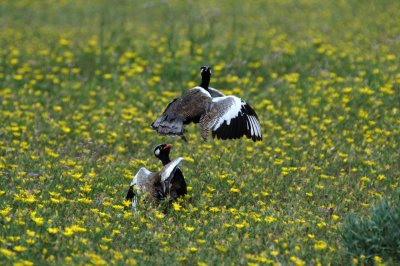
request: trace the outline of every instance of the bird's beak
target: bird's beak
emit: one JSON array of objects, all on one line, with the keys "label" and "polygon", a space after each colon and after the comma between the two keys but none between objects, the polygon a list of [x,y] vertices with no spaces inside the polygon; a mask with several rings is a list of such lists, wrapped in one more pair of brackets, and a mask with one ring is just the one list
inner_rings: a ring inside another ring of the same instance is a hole
[{"label": "bird's beak", "polygon": [[168,150],[172,148],[172,145],[170,144],[166,144],[166,145],[163,150]]}]

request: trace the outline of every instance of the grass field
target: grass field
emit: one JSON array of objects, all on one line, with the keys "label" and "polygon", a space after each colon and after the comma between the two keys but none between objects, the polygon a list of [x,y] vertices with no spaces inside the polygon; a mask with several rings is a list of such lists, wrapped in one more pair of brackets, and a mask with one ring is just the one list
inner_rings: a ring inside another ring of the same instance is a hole
[{"label": "grass field", "polygon": [[[385,197],[390,197],[399,189],[400,171],[400,1],[319,1],[315,0],[227,1],[131,1],[7,0],[0,3],[0,177],[0,265],[63,265],[67,264],[170,265],[328,265],[364,264],[365,256],[349,256],[341,238],[341,226],[349,213],[367,215],[371,207]],[[173,98],[200,82],[199,70],[202,65],[213,66],[212,87],[242,97],[257,110],[264,133],[263,142],[202,140],[197,126],[187,126],[189,143],[177,138],[158,136],[148,127]],[[185,200],[174,204],[164,217],[161,209],[143,205],[138,212],[124,211],[124,198],[133,175],[142,165],[155,172],[162,165],[153,155],[153,148],[160,143],[173,143],[171,158],[186,157],[181,168],[189,186],[189,195]],[[372,263],[378,265],[393,264],[393,260],[374,256]]]}]

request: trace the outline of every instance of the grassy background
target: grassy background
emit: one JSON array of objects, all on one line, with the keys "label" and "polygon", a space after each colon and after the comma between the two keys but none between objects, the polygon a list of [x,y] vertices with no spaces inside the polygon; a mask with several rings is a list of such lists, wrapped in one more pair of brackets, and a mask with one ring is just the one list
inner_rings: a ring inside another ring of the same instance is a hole
[{"label": "grassy background", "polygon": [[[340,236],[341,224],[349,212],[366,213],[373,204],[399,188],[400,174],[400,40],[399,1],[316,1],[311,0],[261,1],[116,1],[23,1],[3,1],[0,5],[0,176],[0,260],[5,264],[146,264],[250,265],[263,264],[359,264],[364,260],[347,255]],[[148,126],[172,98],[200,82],[199,67],[208,64],[214,68],[211,86],[242,97],[257,110],[263,129],[263,142],[201,140],[197,126],[188,126],[189,144],[177,138],[158,137]],[[184,155],[183,169],[190,191],[187,199],[174,205],[165,217],[156,209],[144,206],[138,213],[124,212],[124,197],[133,174],[143,165],[154,171],[160,168],[160,162],[153,157],[153,147],[162,142],[173,144],[172,158]],[[375,264],[384,262],[377,256]]]}]

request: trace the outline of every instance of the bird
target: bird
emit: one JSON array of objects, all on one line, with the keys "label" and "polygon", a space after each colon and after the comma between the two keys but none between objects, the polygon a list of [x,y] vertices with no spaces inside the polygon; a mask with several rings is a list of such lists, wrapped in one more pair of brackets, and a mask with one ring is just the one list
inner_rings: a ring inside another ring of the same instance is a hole
[{"label": "bird", "polygon": [[[187,187],[184,176],[182,172],[178,166],[173,175],[168,182],[169,182],[171,187],[167,186],[166,196],[167,195],[169,196],[171,200],[173,200],[179,197],[181,197],[187,194]],[[169,155],[171,150],[172,146],[171,144],[159,144],[154,150],[154,155],[162,162],[163,166],[164,166],[171,162]]]},{"label": "bird", "polygon": [[[184,196],[187,192],[186,184],[182,172],[178,167],[178,166],[183,159],[184,158],[180,157],[172,161],[169,158],[169,152],[172,146],[169,144],[161,144],[156,147],[153,154],[163,162],[163,168],[158,172],[152,172],[143,167],[137,172],[131,182],[125,199],[131,203],[132,207],[136,212],[137,208],[137,194],[144,194],[147,199],[151,204],[155,204],[161,200],[167,198],[171,200],[178,198],[176,197]],[[134,187],[136,184],[136,192],[135,194]]]},{"label": "bird", "polygon": [[162,114],[151,124],[151,128],[155,130],[159,135],[170,136],[184,136],[184,125],[191,123],[200,123],[200,134],[204,141],[208,141],[209,131],[213,132],[211,137],[224,140],[229,139],[239,139],[245,136],[255,142],[262,140],[262,129],[257,114],[250,105],[240,98],[232,95],[226,96],[217,90],[209,87],[211,72],[211,67],[205,66],[201,68],[202,81],[201,84],[186,91],[180,98],[176,98],[170,102]]}]

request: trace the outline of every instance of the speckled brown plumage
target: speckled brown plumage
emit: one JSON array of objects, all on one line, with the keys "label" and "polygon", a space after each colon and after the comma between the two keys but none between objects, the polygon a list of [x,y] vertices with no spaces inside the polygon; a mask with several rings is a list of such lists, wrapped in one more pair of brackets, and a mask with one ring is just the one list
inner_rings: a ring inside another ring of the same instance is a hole
[{"label": "speckled brown plumage", "polygon": [[161,172],[154,172],[156,173],[151,173],[148,175],[140,174],[137,178],[137,182],[136,184],[138,193],[143,194],[145,195],[148,201],[152,203],[156,203],[160,198],[160,195],[162,195],[161,180]]},{"label": "speckled brown plumage", "polygon": [[210,108],[209,109],[201,118],[200,121],[200,132],[202,137],[204,141],[207,141],[208,139],[209,132],[212,128],[216,121],[218,117],[218,116],[221,112],[220,108],[217,107],[219,106],[214,106]]},{"label": "speckled brown plumage", "polygon": [[200,119],[201,115],[205,113],[211,101],[209,94],[207,96],[207,92],[199,87],[196,87],[189,90],[181,97],[173,100],[167,107],[161,116],[156,119],[152,124],[151,127],[156,130],[158,134],[163,135],[170,135],[174,136],[183,134],[183,124],[187,124],[191,122],[197,123]]}]

